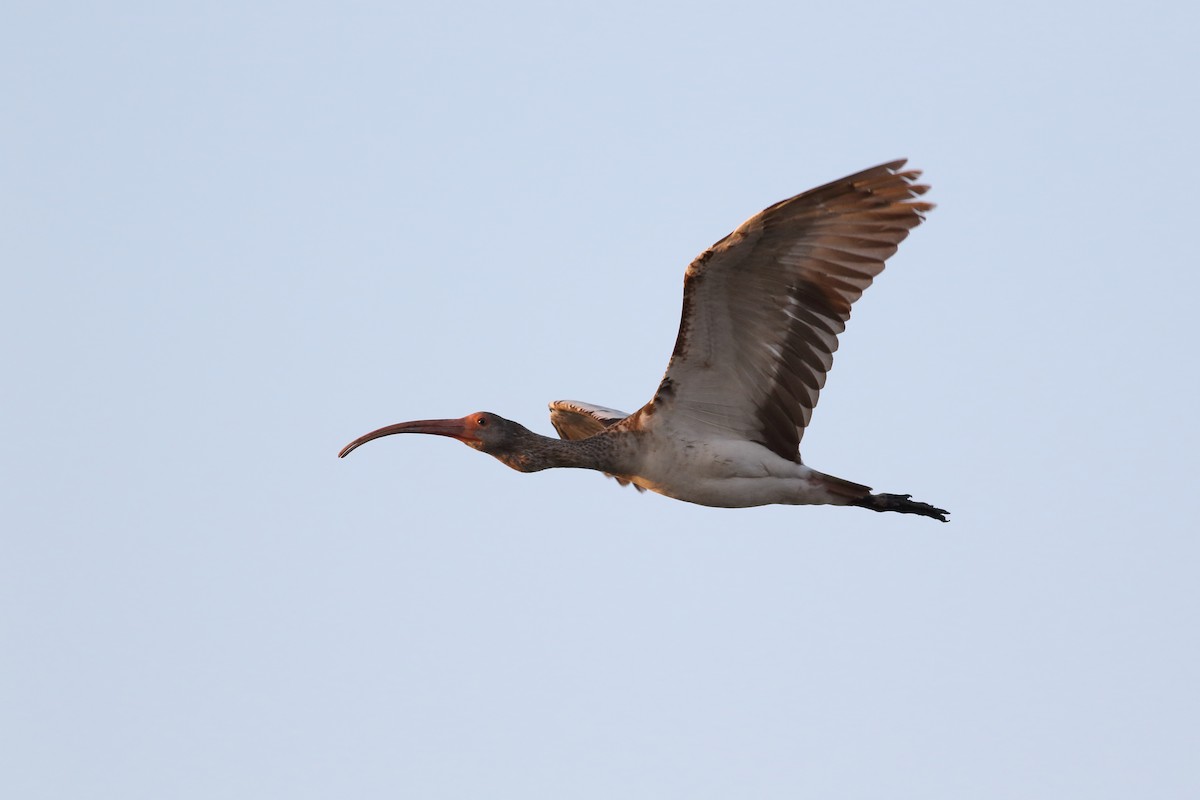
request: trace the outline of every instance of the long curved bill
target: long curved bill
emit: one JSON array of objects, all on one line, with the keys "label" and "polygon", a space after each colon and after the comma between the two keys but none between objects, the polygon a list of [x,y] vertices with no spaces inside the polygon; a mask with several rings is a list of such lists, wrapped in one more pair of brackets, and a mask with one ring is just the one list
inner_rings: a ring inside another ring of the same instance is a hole
[{"label": "long curved bill", "polygon": [[474,439],[465,419],[422,420],[399,423],[387,426],[366,434],[356,439],[344,447],[339,454],[339,458],[343,458],[358,447],[372,440],[393,434],[408,433],[430,434],[453,437],[465,442]]}]

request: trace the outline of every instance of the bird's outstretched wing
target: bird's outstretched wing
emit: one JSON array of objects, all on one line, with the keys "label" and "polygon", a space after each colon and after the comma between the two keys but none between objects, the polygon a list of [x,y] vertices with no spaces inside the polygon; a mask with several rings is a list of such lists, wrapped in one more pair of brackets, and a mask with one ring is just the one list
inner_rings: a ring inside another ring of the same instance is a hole
[{"label": "bird's outstretched wing", "polygon": [[595,434],[629,416],[626,412],[592,404],[566,400],[559,400],[549,403],[551,421],[561,438],[567,440],[576,440],[586,438]]},{"label": "bird's outstretched wing", "polygon": [[[587,438],[613,425],[629,416],[626,412],[592,404],[567,400],[560,400],[549,403],[551,421],[561,439],[574,440]],[[632,483],[621,477],[605,473],[619,482],[623,487]],[[639,492],[646,491],[641,487],[635,485]]]},{"label": "bird's outstretched wing", "polygon": [[749,219],[694,260],[686,271],[681,325],[671,361],[653,400],[635,415],[642,427],[665,425],[713,439],[740,439],[758,442],[783,457],[799,462],[799,442],[823,386],[851,308],[910,231],[934,205],[916,199],[929,188],[916,182],[920,172],[904,169],[904,159],[857,173],[775,204]]}]

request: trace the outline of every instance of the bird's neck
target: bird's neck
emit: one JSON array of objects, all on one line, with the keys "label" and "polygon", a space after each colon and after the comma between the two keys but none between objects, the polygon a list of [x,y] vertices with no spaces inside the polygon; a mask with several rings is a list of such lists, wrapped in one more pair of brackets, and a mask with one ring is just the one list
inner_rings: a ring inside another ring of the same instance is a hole
[{"label": "bird's neck", "polygon": [[523,472],[534,472],[552,468],[577,468],[592,469],[615,474],[628,473],[622,454],[627,450],[623,446],[622,435],[603,433],[582,440],[560,440],[530,432],[520,446],[509,452],[493,453],[494,457],[516,470]]}]

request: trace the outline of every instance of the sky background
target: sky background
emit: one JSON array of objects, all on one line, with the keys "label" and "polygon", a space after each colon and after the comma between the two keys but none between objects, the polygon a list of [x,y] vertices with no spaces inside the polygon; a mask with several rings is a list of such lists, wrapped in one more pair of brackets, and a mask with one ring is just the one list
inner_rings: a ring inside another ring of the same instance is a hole
[{"label": "sky background", "polygon": [[[969,798],[1200,797],[1200,546],[1197,530],[1197,140],[1200,11],[1187,2],[852,3],[17,3],[6,4],[0,25],[0,346],[3,366],[0,567],[0,795],[9,798]],[[491,410],[551,434],[545,403],[563,397],[633,410],[650,398],[672,349],[685,264],[766,204],[897,156],[924,170],[936,208],[856,308],[802,452],[814,468],[951,509],[952,522],[842,508],[708,509],[626,489],[582,470],[522,475],[445,438],[397,436],[337,460],[344,443],[388,422]]]}]

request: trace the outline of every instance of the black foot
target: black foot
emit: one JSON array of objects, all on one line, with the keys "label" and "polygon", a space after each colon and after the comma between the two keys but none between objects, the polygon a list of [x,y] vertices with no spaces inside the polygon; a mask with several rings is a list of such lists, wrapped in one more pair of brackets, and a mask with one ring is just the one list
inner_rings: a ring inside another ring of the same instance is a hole
[{"label": "black foot", "polygon": [[872,494],[855,504],[879,512],[891,511],[901,513],[917,514],[948,522],[947,516],[950,512],[926,503],[911,500],[911,495],[885,494]]}]

